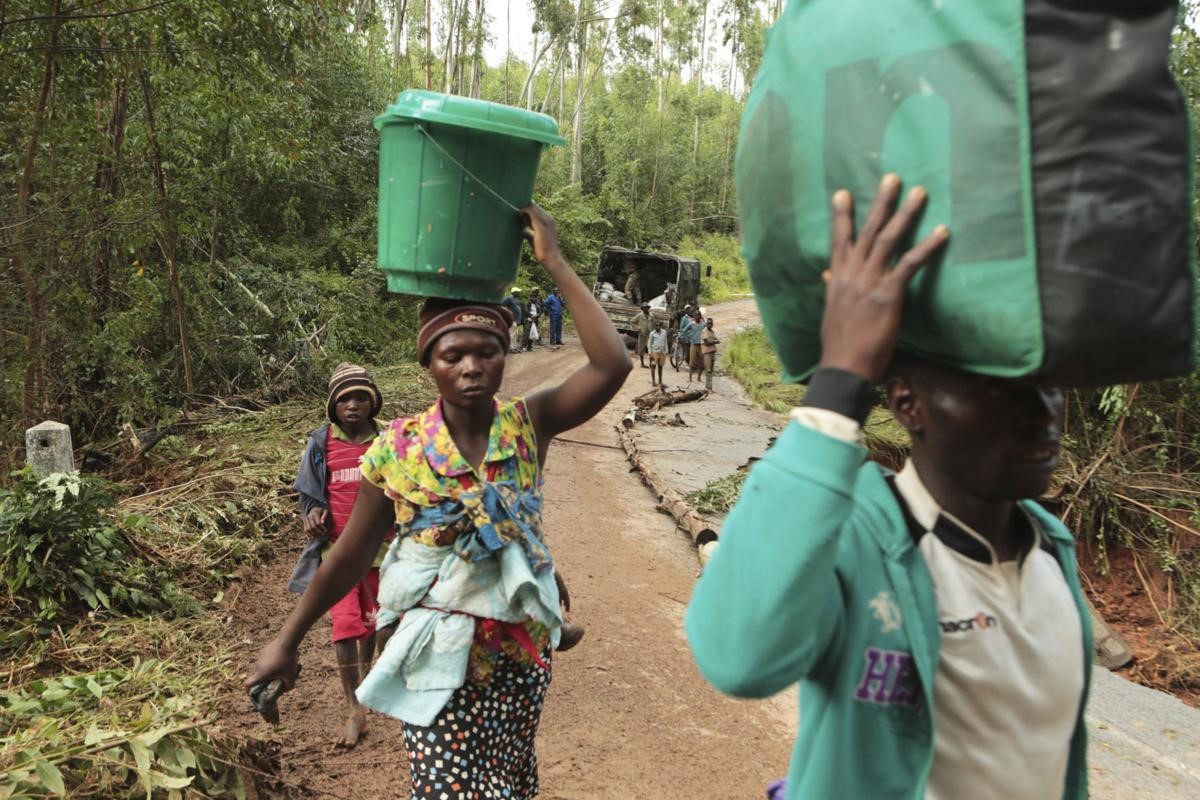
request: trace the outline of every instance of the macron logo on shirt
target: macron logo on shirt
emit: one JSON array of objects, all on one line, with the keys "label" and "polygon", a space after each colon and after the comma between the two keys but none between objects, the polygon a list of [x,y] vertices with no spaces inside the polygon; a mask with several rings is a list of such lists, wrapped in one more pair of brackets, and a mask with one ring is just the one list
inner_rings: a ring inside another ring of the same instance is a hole
[{"label": "macron logo on shirt", "polygon": [[997,627],[999,622],[995,616],[980,611],[975,616],[957,620],[943,620],[939,622],[943,633],[950,634],[966,632],[976,630],[984,630]]}]

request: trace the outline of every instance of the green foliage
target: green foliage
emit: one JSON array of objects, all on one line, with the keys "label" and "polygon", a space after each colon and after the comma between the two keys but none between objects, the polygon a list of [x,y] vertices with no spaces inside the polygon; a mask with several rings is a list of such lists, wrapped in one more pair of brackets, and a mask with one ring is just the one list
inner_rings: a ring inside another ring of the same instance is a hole
[{"label": "green foliage", "polygon": [[722,364],[730,375],[741,384],[755,403],[771,411],[783,413],[800,404],[804,396],[804,388],[796,384],[780,384],[781,366],[761,326],[752,326],[735,333],[722,355]]},{"label": "green foliage", "polygon": [[[206,599],[188,610],[206,613],[125,617],[110,613],[84,615],[75,626],[64,616],[43,647],[27,646],[7,664],[8,679],[0,698],[0,797],[41,797],[57,795],[105,798],[275,796],[253,791],[257,777],[270,781],[271,764],[249,743],[240,743],[217,726],[218,702],[245,664],[232,658],[223,588],[239,568],[270,555],[283,536],[292,541],[298,532],[293,498],[280,490],[293,479],[308,432],[322,423],[324,393],[258,411],[193,414],[195,424],[165,438],[147,456],[138,491],[116,507],[138,521],[114,539],[126,562],[138,562],[122,535],[137,533],[138,548],[159,554],[168,562],[188,565],[174,577],[181,588]],[[90,478],[47,481],[45,487],[24,474],[0,504],[4,510],[13,496],[23,497],[21,514],[49,528],[49,513],[34,513],[60,496],[68,512],[56,512],[55,522],[80,531],[118,526],[110,495],[127,488]],[[408,362],[371,369],[384,396],[384,418],[414,413],[430,404],[434,392],[423,368]],[[125,576],[93,581],[108,590]],[[0,623],[10,630],[18,625],[6,614]],[[155,660],[137,660],[138,654],[155,653]],[[76,600],[76,611],[85,612],[88,603]]]},{"label": "green foliage", "polygon": [[99,479],[71,474],[55,474],[40,480],[29,470],[20,473],[11,487],[0,491],[0,568],[7,596],[1,615],[6,630],[0,649],[6,649],[52,627],[70,621],[86,613],[102,611],[138,614],[161,611],[183,604],[169,570],[151,566],[133,556],[122,527],[136,527],[140,521],[131,517],[116,522],[108,512],[115,503]]},{"label": "green foliage", "polygon": [[709,515],[721,515],[726,514],[730,511],[737,500],[748,472],[744,471],[740,471],[711,481],[703,488],[688,494],[686,499],[699,513]]},{"label": "green foliage", "polygon": [[[515,52],[494,68],[478,57],[489,33],[486,12],[464,3],[451,18],[437,6],[432,20],[420,4],[315,3],[267,4],[238,0],[153,4],[135,10],[102,0],[66,20],[26,1],[10,5],[2,42],[5,67],[0,77],[0,174],[9,178],[0,200],[1,273],[16,290],[0,299],[0,435],[10,435],[48,415],[70,424],[80,445],[104,442],[126,421],[140,427],[174,417],[180,408],[215,396],[256,395],[276,398],[319,386],[330,364],[343,359],[381,363],[410,356],[416,303],[388,296],[374,267],[377,138],[370,122],[403,87],[427,86],[543,110],[557,117],[565,135],[580,121],[579,145],[548,150],[535,195],[558,219],[564,254],[585,275],[605,243],[677,251],[684,242],[710,257],[718,271],[708,297],[716,299],[743,286],[728,237],[735,234],[732,164],[743,92],[761,54],[761,10],[740,0],[706,18],[699,3],[625,4],[612,22],[594,3],[537,2],[538,62],[533,74]],[[519,281],[547,289],[550,282],[526,255]],[[401,39],[389,39],[388,16],[405,9]]]},{"label": "green foliage", "polygon": [[231,738],[206,728],[202,708],[187,694],[165,696],[164,689],[183,688],[179,674],[160,661],[136,661],[131,666],[36,679],[0,695],[0,797],[16,798],[82,796],[113,798],[182,798],[186,796],[245,798],[246,785],[234,765],[239,749]]},{"label": "green foliage", "polygon": [[[207,0],[203,2],[154,4],[131,12],[105,1],[68,20],[54,20],[45,5],[11,4],[3,40],[5,68],[0,75],[0,131],[11,146],[0,151],[0,173],[12,178],[0,200],[0,217],[14,222],[0,231],[1,272],[17,290],[0,298],[0,430],[8,437],[36,417],[52,416],[70,425],[81,444],[108,437],[121,423],[152,424],[199,397],[249,393],[280,394],[318,384],[335,361],[404,357],[415,304],[388,297],[374,268],[377,136],[369,123],[392,91],[346,16],[347,3],[265,5],[244,0]],[[178,297],[172,285],[169,252],[179,277]],[[185,347],[191,362],[191,387],[184,372]],[[43,96],[40,89],[48,73],[54,90]],[[163,203],[155,166],[161,156]]]},{"label": "green foliage", "polygon": [[[687,237],[679,244],[678,254],[699,260],[703,271],[701,301],[708,303],[720,302],[751,296],[751,288],[745,263],[740,255],[740,244],[736,237],[719,233],[706,233]],[[712,275],[707,274],[708,267],[712,267]]]}]

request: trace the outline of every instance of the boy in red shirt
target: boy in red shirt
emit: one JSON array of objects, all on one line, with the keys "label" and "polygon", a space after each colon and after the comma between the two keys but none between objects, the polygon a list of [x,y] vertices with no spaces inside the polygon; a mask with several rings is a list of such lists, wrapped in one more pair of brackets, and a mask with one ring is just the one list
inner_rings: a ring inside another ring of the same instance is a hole
[{"label": "boy in red shirt", "polygon": [[[341,363],[330,378],[326,412],[329,423],[311,434],[294,487],[299,493],[302,529],[309,538],[288,586],[292,591],[303,593],[319,565],[322,556],[337,539],[349,518],[358,493],[360,481],[359,461],[379,432],[374,419],[382,407],[382,395],[368,372],[355,364]],[[345,730],[336,745],[353,748],[366,730],[365,711],[358,702],[354,692],[370,666],[377,645],[376,622],[378,611],[379,565],[387,547],[385,543],[377,556],[374,567],[345,597],[330,609],[332,636],[343,692],[350,709]],[[378,636],[381,650],[389,631],[384,631]]]}]

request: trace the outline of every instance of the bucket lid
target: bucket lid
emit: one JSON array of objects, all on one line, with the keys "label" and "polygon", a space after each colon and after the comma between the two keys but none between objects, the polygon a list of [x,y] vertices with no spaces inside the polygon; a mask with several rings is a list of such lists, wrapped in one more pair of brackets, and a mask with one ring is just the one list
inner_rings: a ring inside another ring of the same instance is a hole
[{"label": "bucket lid", "polygon": [[374,127],[378,130],[390,122],[419,120],[532,140],[549,145],[566,145],[566,140],[559,135],[557,123],[550,116],[497,103],[425,90],[410,89],[401,93],[395,103],[388,106],[386,113],[375,118]]}]

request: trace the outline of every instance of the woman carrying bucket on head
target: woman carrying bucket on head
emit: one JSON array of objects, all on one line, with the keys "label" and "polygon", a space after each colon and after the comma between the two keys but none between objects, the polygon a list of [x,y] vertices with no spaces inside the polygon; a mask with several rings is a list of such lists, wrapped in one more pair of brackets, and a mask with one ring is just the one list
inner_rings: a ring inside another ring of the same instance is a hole
[{"label": "woman carrying bucket on head", "polygon": [[276,638],[263,649],[248,685],[280,678],[290,687],[298,674],[298,645],[312,624],[365,573],[377,548],[395,524],[399,531],[383,565],[380,590],[381,626],[398,619],[396,632],[357,694],[364,705],[402,719],[415,798],[534,797],[538,792],[535,736],[562,623],[559,582],[541,530],[541,487],[544,462],[553,437],[592,418],[617,393],[632,366],[624,344],[592,296],[559,252],[553,220],[535,205],[524,209],[536,257],[552,276],[575,319],[588,362],[559,385],[513,401],[496,401],[509,347],[510,317],[502,305],[431,298],[422,310],[417,352],[439,388],[439,401],[420,415],[394,421],[374,443],[362,462],[364,481],[346,529]]}]

